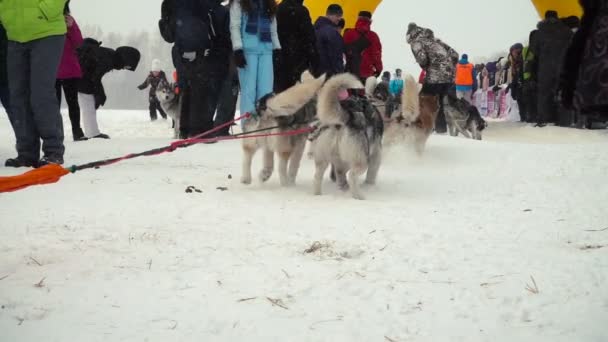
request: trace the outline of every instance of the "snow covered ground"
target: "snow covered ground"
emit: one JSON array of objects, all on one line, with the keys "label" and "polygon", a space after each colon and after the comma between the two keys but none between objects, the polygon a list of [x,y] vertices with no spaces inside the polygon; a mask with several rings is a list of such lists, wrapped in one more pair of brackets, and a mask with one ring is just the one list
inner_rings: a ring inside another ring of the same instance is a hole
[{"label": "snow covered ground", "polygon": [[[312,162],[305,160],[296,188],[282,189],[276,176],[266,185],[240,186],[240,152],[238,141],[196,146],[167,155],[129,161],[116,165],[66,176],[60,183],[0,195],[0,342],[43,341],[365,341],[608,341],[608,239],[606,207],[608,200],[608,133],[555,128],[538,129],[518,124],[492,123],[483,142],[433,135],[427,153],[421,160],[404,148],[387,152],[378,187],[365,189],[368,201],[355,201],[327,181],[323,197],[312,197]],[[102,131],[114,137],[109,141],[67,142],[66,162],[76,164],[166,145],[172,132],[164,122],[148,123],[146,112],[104,111],[99,114]],[[0,112],[0,158],[13,157],[12,134],[4,114]],[[0,175],[15,175],[18,171],[0,167]],[[194,186],[203,192],[185,193],[187,186]]]}]

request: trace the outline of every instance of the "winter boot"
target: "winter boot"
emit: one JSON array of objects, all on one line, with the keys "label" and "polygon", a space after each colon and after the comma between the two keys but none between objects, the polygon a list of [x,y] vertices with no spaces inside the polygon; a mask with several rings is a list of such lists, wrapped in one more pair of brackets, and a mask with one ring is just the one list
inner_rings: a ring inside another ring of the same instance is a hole
[{"label": "winter boot", "polygon": [[35,167],[42,167],[47,165],[52,164],[62,165],[64,162],[63,157],[59,156],[45,156],[37,163],[39,164]]},{"label": "winter boot", "polygon": [[28,160],[19,156],[18,157],[9,159],[7,159],[5,163],[5,167],[19,168],[24,167],[37,167],[37,161]]}]

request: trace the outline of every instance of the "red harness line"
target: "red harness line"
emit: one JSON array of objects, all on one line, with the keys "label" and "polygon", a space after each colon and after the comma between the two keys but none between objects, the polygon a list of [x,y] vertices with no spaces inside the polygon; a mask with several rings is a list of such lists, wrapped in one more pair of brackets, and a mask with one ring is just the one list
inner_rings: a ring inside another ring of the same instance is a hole
[{"label": "red harness line", "polygon": [[208,131],[202,133],[192,138],[175,141],[171,145],[139,153],[132,153],[122,157],[104,160],[68,168],[72,173],[89,168],[96,168],[115,164],[130,159],[146,156],[154,156],[173,152],[179,148],[183,148],[202,143],[210,143],[223,141],[249,139],[250,138],[259,138],[277,136],[292,136],[310,133],[314,130],[314,127],[308,127],[296,130],[272,133],[250,134],[243,133],[242,135],[210,138],[202,138],[209,135],[242,119],[252,117],[249,113],[236,118],[233,120]]}]

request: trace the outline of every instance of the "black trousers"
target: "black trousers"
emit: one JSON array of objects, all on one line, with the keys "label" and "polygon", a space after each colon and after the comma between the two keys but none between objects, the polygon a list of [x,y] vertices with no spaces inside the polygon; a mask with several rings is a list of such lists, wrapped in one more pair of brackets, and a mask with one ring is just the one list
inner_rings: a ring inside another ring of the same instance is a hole
[{"label": "black trousers", "polygon": [[[218,97],[216,115],[214,125],[216,127],[220,126],[234,119],[239,92],[239,82],[237,73],[235,72],[226,78],[223,83]],[[224,127],[216,133],[223,136],[229,135],[230,127]]]},{"label": "black trousers", "polygon": [[150,119],[153,121],[157,120],[157,113],[158,111],[163,119],[167,119],[167,115],[162,108],[160,104],[160,101],[155,96],[151,96],[149,100],[149,107]]},{"label": "black trousers", "polygon": [[183,103],[180,124],[180,137],[192,137],[215,128],[213,119],[221,88],[222,82],[226,77],[228,67],[227,60],[223,61],[215,61],[210,58],[198,58],[192,62],[185,62],[182,68],[184,77],[186,81],[186,87],[183,91]]},{"label": "black trousers", "polygon": [[450,83],[432,84],[425,83],[423,86],[420,95],[426,95],[437,96],[439,101],[439,110],[436,121],[435,126],[435,131],[438,133],[447,133],[447,124],[444,110],[444,106],[443,102],[445,96],[447,96],[449,91],[452,86]]},{"label": "black trousers", "polygon": [[72,128],[72,134],[74,139],[76,139],[84,137],[84,133],[81,127],[80,122],[80,109],[78,101],[78,85],[79,79],[73,78],[71,79],[57,80],[55,85],[57,97],[59,104],[61,104],[62,92],[62,88],[65,95],[66,101],[68,106],[69,116]]},{"label": "black trousers", "polygon": [[538,90],[538,123],[543,123],[543,124],[556,122],[558,106],[556,95],[557,95],[558,84],[558,80],[556,79],[551,82],[547,82],[539,83]]},{"label": "black trousers", "polygon": [[523,82],[522,91],[520,95],[525,107],[526,115],[525,120],[522,115],[522,121],[524,120],[529,123],[538,122],[538,117],[537,112],[538,106],[537,91],[536,82],[532,80],[527,80]]}]

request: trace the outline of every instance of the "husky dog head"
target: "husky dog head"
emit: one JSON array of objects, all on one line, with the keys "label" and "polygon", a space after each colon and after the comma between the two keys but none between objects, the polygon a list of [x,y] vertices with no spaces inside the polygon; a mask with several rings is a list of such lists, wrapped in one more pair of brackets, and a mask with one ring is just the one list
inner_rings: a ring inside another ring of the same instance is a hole
[{"label": "husky dog head", "polygon": [[175,86],[168,83],[169,82],[161,81],[158,86],[156,91],[156,95],[159,101],[163,103],[167,103],[173,101],[176,97],[177,96],[175,92]]}]

